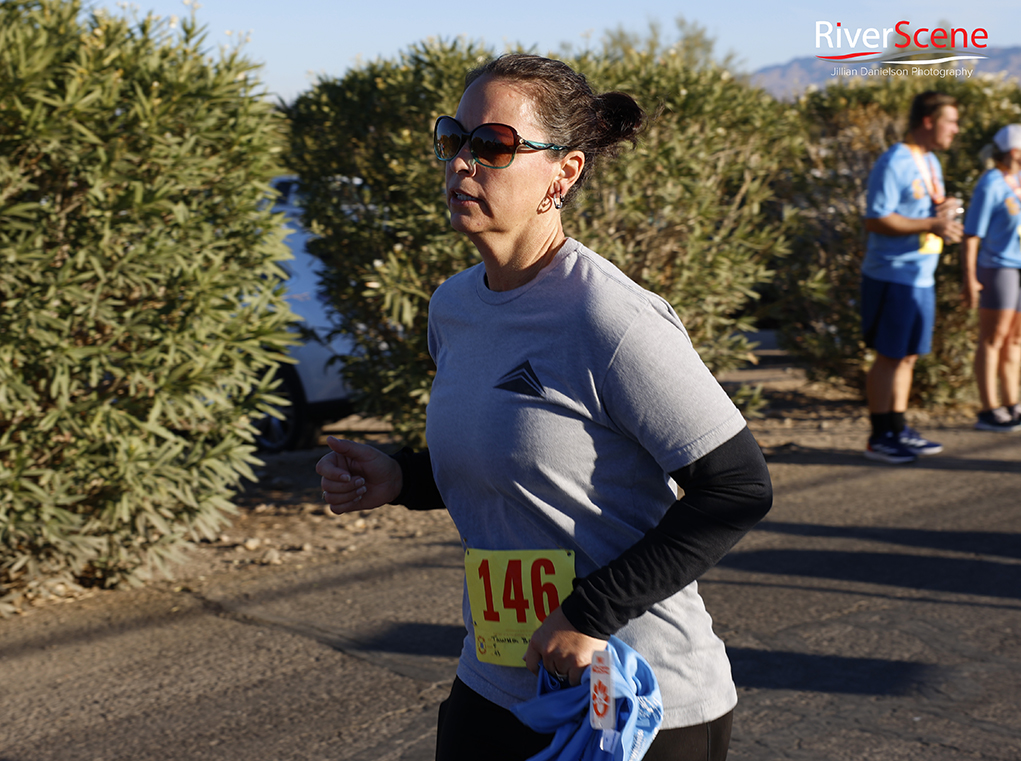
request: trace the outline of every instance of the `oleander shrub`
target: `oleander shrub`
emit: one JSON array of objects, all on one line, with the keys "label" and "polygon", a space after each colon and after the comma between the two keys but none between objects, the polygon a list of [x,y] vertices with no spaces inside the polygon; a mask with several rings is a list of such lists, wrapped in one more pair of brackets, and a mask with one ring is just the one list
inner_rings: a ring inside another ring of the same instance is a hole
[{"label": "oleander shrub", "polygon": [[[792,349],[815,378],[837,380],[863,391],[865,374],[872,359],[861,336],[858,306],[861,266],[867,238],[863,224],[868,175],[877,157],[906,134],[908,108],[914,95],[932,88],[953,94],[960,103],[960,132],[949,151],[938,155],[943,167],[947,193],[961,198],[966,206],[975,183],[985,168],[978,154],[1002,125],[1021,121],[1021,91],[1017,83],[987,74],[968,79],[913,77],[869,80],[863,83],[840,83],[803,95],[797,103],[805,132],[805,149],[799,169],[791,174],[792,184],[777,191],[798,213],[798,227],[792,238],[792,254],[784,260],[773,288],[769,291],[770,317],[778,322],[785,344]],[[963,306],[960,296],[960,245],[946,245],[937,272],[937,320],[932,352],[916,364],[913,402],[934,405],[966,403],[975,397],[972,364],[977,328],[976,315]]]},{"label": "oleander shrub", "polygon": [[78,0],[8,0],[0,6],[0,612],[9,613],[30,600],[85,586],[139,582],[165,566],[188,542],[216,535],[233,508],[229,498],[254,461],[252,421],[272,403],[273,370],[283,357],[293,317],[281,295],[279,261],[287,257],[280,221],[267,210],[268,179],[278,171],[285,123],[262,96],[253,67],[235,47],[210,57],[194,17],[182,22],[85,12]]},{"label": "oleander shrub", "polygon": [[789,253],[788,237],[796,221],[776,198],[773,185],[787,179],[790,167],[801,153],[803,137],[797,111],[744,82],[715,60],[701,30],[681,24],[682,37],[670,46],[653,33],[646,39],[617,37],[597,54],[585,53],[571,62],[588,77],[597,91],[620,90],[633,94],[651,114],[650,125],[638,145],[601,170],[565,217],[565,229],[612,261],[640,285],[666,298],[677,311],[703,361],[717,375],[754,360],[745,332],[755,330],[761,289],[774,278],[773,270]]},{"label": "oleander shrub", "polygon": [[[654,31],[646,38],[610,34],[601,50],[563,55],[564,60],[587,75],[597,90],[629,90],[655,118],[636,151],[627,151],[565,209],[565,231],[612,260],[636,281],[668,299],[679,313],[703,359],[718,373],[749,360],[751,348],[740,332],[751,328],[759,288],[773,277],[768,264],[786,254],[789,220],[774,199],[770,185],[789,169],[801,135],[796,111],[736,78],[711,58],[711,44],[699,30],[682,26],[678,42],[669,46]],[[362,411],[388,418],[407,441],[422,444],[425,410],[434,369],[425,345],[429,296],[447,277],[479,261],[468,239],[451,231],[444,197],[442,165],[433,157],[430,132],[437,116],[455,113],[466,72],[495,53],[476,43],[432,41],[415,45],[392,60],[381,59],[356,67],[340,78],[324,78],[286,109],[291,122],[291,161],[306,189],[305,223],[319,236],[311,248],[329,266],[324,285],[341,316],[340,329],[356,338],[358,350],[344,362],[347,380],[359,392]]]},{"label": "oleander shrub", "polygon": [[455,113],[466,70],[490,56],[488,49],[468,43],[431,41],[413,46],[393,60],[380,59],[352,69],[341,79],[323,78],[286,109],[292,134],[289,161],[300,177],[305,196],[304,222],[315,235],[308,248],[328,265],[323,285],[339,315],[338,329],[352,336],[358,348],[344,360],[344,374],[361,413],[388,419],[398,433],[414,444],[422,441],[424,414],[434,370],[426,345],[428,300],[443,279],[477,262],[478,254],[467,239],[451,231],[445,204],[442,166],[433,155],[431,128],[438,115]]}]

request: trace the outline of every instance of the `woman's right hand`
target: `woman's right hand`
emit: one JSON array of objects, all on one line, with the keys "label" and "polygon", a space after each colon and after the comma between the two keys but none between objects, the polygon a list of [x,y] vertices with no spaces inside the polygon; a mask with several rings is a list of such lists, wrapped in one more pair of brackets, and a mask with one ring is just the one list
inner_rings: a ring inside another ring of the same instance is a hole
[{"label": "woman's right hand", "polygon": [[389,503],[399,495],[403,485],[402,472],[397,462],[373,447],[329,436],[326,441],[332,451],[319,460],[315,470],[322,478],[323,498],[333,513],[340,514],[356,510],[371,509]]}]

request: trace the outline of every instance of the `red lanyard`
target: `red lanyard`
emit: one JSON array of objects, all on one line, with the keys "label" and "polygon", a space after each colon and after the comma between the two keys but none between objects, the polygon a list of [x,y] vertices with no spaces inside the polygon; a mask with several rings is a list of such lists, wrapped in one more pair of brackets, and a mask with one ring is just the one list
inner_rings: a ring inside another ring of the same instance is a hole
[{"label": "red lanyard", "polygon": [[937,179],[934,160],[931,154],[928,155],[928,163],[923,158],[925,152],[918,146],[911,144],[906,144],[910,150],[921,175],[926,188],[935,205],[939,205],[945,200],[944,189],[941,182]]}]

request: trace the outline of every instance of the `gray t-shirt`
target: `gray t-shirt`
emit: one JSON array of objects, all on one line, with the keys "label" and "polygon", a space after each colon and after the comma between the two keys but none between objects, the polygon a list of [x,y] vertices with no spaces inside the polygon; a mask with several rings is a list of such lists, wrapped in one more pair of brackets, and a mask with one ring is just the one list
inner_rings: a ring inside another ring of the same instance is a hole
[{"label": "gray t-shirt", "polygon": [[[668,473],[694,462],[745,429],[745,421],[697,355],[679,318],[665,300],[637,286],[611,263],[569,238],[551,263],[525,286],[501,293],[487,289],[481,264],[451,278],[436,291],[429,307],[429,348],[438,368],[428,406],[427,433],[435,480],[467,550],[564,549],[576,552],[575,574],[582,578],[621,554],[658,523],[678,495]],[[616,635],[646,657],[659,681],[665,707],[663,728],[689,726],[716,719],[734,707],[737,697],[724,648],[693,582],[624,627]],[[526,670],[478,661],[467,590],[463,617],[468,631],[457,674],[475,692],[505,708],[535,696],[535,677]]]}]

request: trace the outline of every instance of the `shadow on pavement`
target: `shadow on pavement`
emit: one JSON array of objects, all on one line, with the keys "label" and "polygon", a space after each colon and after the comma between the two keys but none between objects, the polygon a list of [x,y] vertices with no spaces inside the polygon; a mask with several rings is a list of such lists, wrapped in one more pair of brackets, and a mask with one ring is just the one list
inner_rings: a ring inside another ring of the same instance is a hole
[{"label": "shadow on pavement", "polygon": [[[181,604],[183,598],[176,594],[165,593],[151,599],[146,606],[138,607],[120,616],[113,625],[105,619],[81,617],[74,620],[72,625],[60,627],[47,636],[0,643],[0,659],[19,657],[38,650],[71,644],[82,645],[114,637],[129,631],[160,627],[172,620],[178,623],[212,614],[232,618],[243,623],[263,624],[267,622],[289,628],[294,622],[284,622],[252,612],[261,606],[307,594],[328,594],[331,589],[341,588],[362,582],[383,579],[411,569],[422,571],[433,569],[462,569],[461,564],[441,558],[425,559],[417,558],[405,563],[394,563],[385,568],[355,566],[254,592],[239,597],[236,593],[225,594],[221,600],[215,591],[211,597],[183,585],[178,589],[194,602],[189,607]],[[326,632],[318,627],[298,623],[295,632],[309,637],[305,629]],[[459,547],[459,542],[431,542],[422,546],[443,547]],[[353,639],[347,638],[348,646],[360,649]],[[426,628],[430,624],[409,624]],[[330,645],[331,632],[324,641]],[[465,632],[462,626],[458,645]],[[314,638],[323,639],[317,633]]]},{"label": "shadow on pavement", "polygon": [[768,651],[727,647],[735,681],[738,687],[868,695],[905,695],[915,693],[920,684],[932,682],[939,672],[938,667],[928,664],[880,659],[831,656],[789,652]]},{"label": "shadow on pavement", "polygon": [[464,626],[421,623],[413,622],[397,624],[368,636],[364,635],[351,640],[362,650],[426,656],[447,657],[459,658],[466,633]]},{"label": "shadow on pavement", "polygon": [[869,467],[879,469],[916,469],[967,472],[1021,473],[1021,462],[1008,460],[964,458],[946,454],[919,458],[916,462],[898,465],[889,465],[868,460],[864,456],[862,450],[834,449],[821,449],[789,444],[763,450],[768,464],[777,464]]},{"label": "shadow on pavement", "polygon": [[1021,600],[1021,566],[978,559],[966,559],[885,553],[824,550],[784,550],[741,551],[727,556],[718,565],[739,571],[830,579],[885,585],[923,590]]},{"label": "shadow on pavement", "polygon": [[1021,535],[1011,533],[955,531],[951,532],[916,529],[854,526],[832,526],[813,524],[803,524],[773,521],[767,519],[756,526],[755,530],[800,536],[847,538],[882,542],[907,546],[972,553],[982,555],[1021,559]]}]

